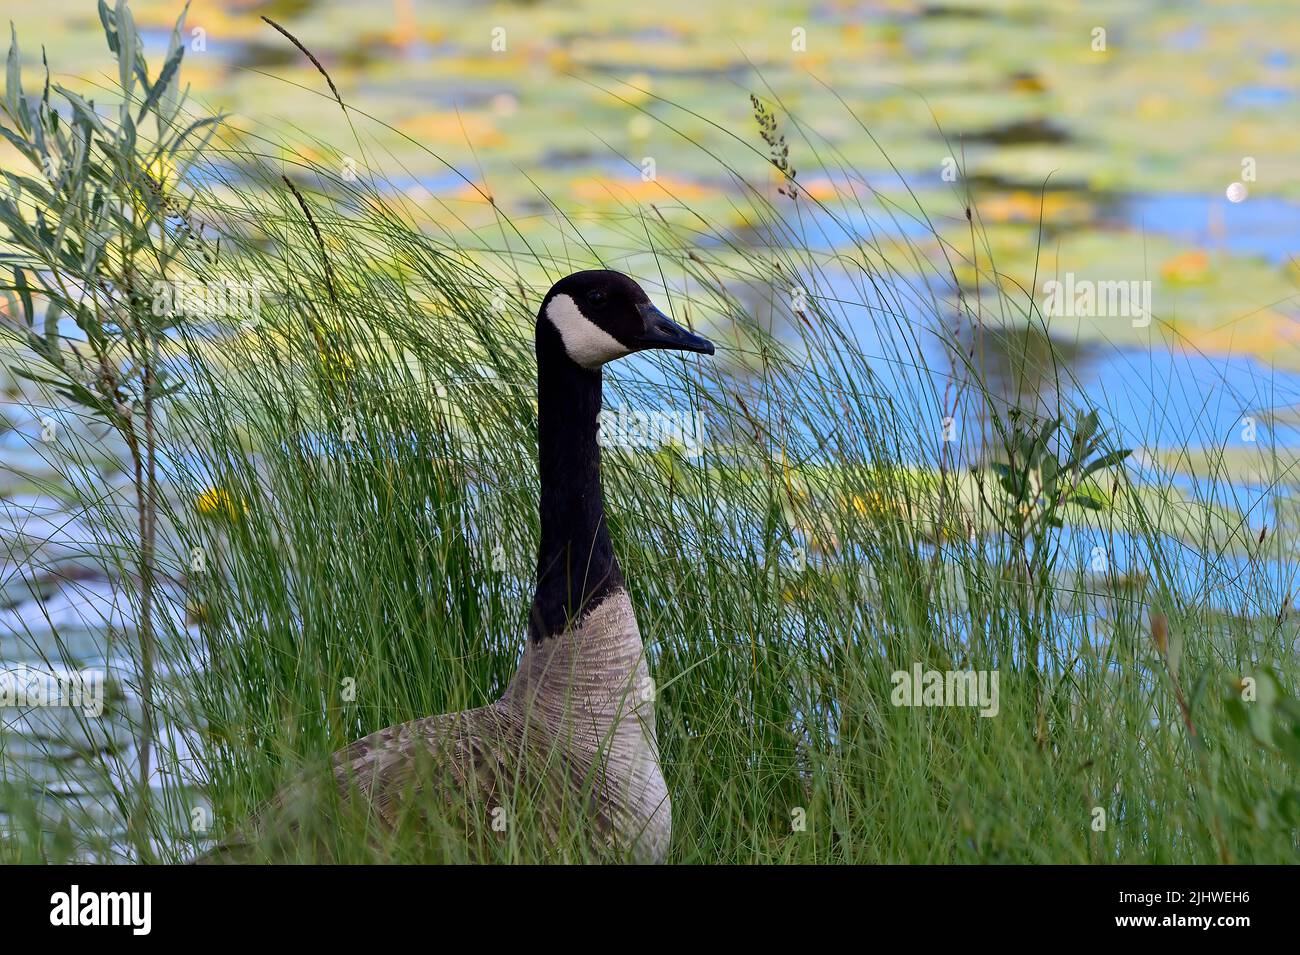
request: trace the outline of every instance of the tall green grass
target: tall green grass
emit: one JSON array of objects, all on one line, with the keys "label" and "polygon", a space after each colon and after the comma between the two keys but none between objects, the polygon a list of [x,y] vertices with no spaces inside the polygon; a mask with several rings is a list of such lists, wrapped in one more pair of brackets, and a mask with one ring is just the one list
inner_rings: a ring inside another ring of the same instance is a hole
[{"label": "tall green grass", "polygon": [[[742,235],[677,209],[627,209],[617,247],[584,247],[581,222],[561,217],[546,244],[517,231],[505,212],[478,248],[440,237],[372,181],[342,178],[329,162],[279,168],[248,143],[215,142],[193,161],[239,177],[231,188],[190,188],[189,216],[224,236],[215,265],[200,242],[191,249],[193,272],[266,284],[259,314],[239,329],[182,321],[168,342],[168,361],[185,383],[166,414],[161,520],[179,544],[158,560],[186,604],[191,627],[161,622],[159,660],[172,679],[157,703],[160,724],[186,735],[159,742],[165,773],[149,820],[157,853],[179,862],[236,829],[272,795],[354,739],[395,722],[487,704],[503,690],[522,652],[537,536],[532,314],[550,282],[576,267],[606,265],[633,272],[663,307],[719,342],[716,360],[640,356],[606,371],[607,400],[638,410],[702,415],[708,440],[697,457],[678,447],[605,449],[604,474],[611,528],[656,678],[660,752],[673,801],[672,862],[1294,862],[1295,627],[1265,574],[1233,606],[1274,608],[1233,614],[1212,601],[1223,520],[1204,502],[1175,502],[1120,465],[1091,482],[1101,507],[1063,510],[1077,537],[1044,523],[1029,531],[986,463],[1008,460],[1019,422],[1045,417],[1031,394],[1021,415],[984,382],[977,343],[991,312],[1041,321],[975,249],[947,249],[939,265],[850,226],[849,209],[881,218],[926,215],[848,185],[835,204],[770,192],[768,147],[754,131],[729,135],[747,159],[723,161],[755,227]],[[281,857],[368,861],[548,861],[596,859],[575,822],[554,846],[537,838],[524,800],[505,841],[479,845],[450,825],[430,835],[378,834],[363,814],[306,826]],[[892,673],[924,668],[998,672],[1001,711],[891,705]],[[935,390],[927,373],[917,308],[950,337],[951,387]],[[1083,536],[1133,550],[1145,573],[1091,572],[1075,542]],[[36,821],[0,835],[0,852],[19,859],[57,855]],[[843,234],[832,257],[809,250],[800,221],[818,206]],[[941,295],[957,262],[979,262],[982,294]],[[965,409],[986,424],[983,432],[945,445],[942,419]],[[876,372],[887,362],[918,368],[913,385],[887,390]],[[1177,551],[1200,533],[1207,558],[1191,581]],[[809,138],[793,140],[826,168],[854,179]],[[1261,700],[1243,705],[1232,680],[1257,679]],[[862,306],[870,310],[880,351],[860,339]],[[1050,408],[1069,426],[1076,408]],[[105,848],[79,836],[83,854]]]}]

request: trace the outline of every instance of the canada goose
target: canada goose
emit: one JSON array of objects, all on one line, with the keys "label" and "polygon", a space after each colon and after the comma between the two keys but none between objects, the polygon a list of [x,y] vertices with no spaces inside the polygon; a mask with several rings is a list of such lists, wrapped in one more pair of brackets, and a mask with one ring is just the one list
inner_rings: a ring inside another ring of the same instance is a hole
[{"label": "canada goose", "polygon": [[[543,299],[536,322],[541,537],[528,638],[519,668],[499,700],[478,709],[420,719],[375,732],[333,755],[333,776],[343,802],[364,800],[365,810],[391,828],[421,798],[454,810],[476,834],[505,827],[493,825],[512,794],[525,786],[580,809],[582,829],[596,844],[614,848],[639,861],[662,861],[668,849],[671,829],[670,801],[658,758],[653,695],[637,622],[606,525],[597,434],[604,364],[642,350],[667,349],[713,354],[713,343],[684,329],[658,310],[635,281],[615,271],[593,270],[574,273],[556,283]],[[254,825],[255,839],[234,839],[199,861],[221,861],[235,846],[264,841],[267,819],[292,808],[302,791],[290,787]]]}]

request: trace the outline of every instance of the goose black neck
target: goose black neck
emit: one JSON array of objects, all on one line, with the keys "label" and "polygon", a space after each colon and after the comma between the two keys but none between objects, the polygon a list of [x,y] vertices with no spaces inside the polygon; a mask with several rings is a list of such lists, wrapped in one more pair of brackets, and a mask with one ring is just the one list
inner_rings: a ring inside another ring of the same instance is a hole
[{"label": "goose black neck", "polygon": [[537,587],[530,618],[531,637],[537,642],[561,633],[623,582],[606,523],[601,482],[598,425],[602,401],[602,371],[584,369],[570,359],[555,328],[543,320],[538,323],[537,343],[538,379],[538,430],[541,534],[538,558]]}]

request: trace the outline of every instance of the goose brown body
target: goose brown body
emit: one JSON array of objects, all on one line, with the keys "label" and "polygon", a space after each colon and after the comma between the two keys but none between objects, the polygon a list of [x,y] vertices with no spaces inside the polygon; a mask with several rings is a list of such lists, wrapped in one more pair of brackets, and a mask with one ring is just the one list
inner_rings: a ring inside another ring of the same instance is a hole
[{"label": "goose brown body", "polygon": [[[593,842],[639,861],[662,861],[671,833],[671,805],[658,757],[652,685],[632,606],[626,591],[618,590],[588,612],[574,629],[540,643],[529,642],[517,673],[501,698],[487,707],[418,720],[381,730],[354,743],[335,756],[334,773],[341,792],[364,798],[388,825],[398,826],[409,802],[427,798],[426,786],[434,782],[442,809],[478,816],[464,821],[471,830],[486,832],[499,819],[503,833],[509,825],[508,812],[519,789],[530,789],[530,802],[542,797],[541,808],[584,807],[584,824]],[[542,833],[549,841],[561,834]]]}]

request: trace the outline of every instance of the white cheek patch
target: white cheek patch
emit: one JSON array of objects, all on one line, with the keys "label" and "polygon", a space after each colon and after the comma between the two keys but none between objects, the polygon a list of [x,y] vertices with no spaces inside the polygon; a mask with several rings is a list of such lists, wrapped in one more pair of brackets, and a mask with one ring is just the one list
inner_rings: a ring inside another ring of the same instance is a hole
[{"label": "white cheek patch", "polygon": [[553,297],[546,308],[546,316],[561,336],[566,352],[573,361],[585,368],[593,370],[612,360],[630,354],[631,350],[605,331],[586,318],[570,296],[561,294]]}]

